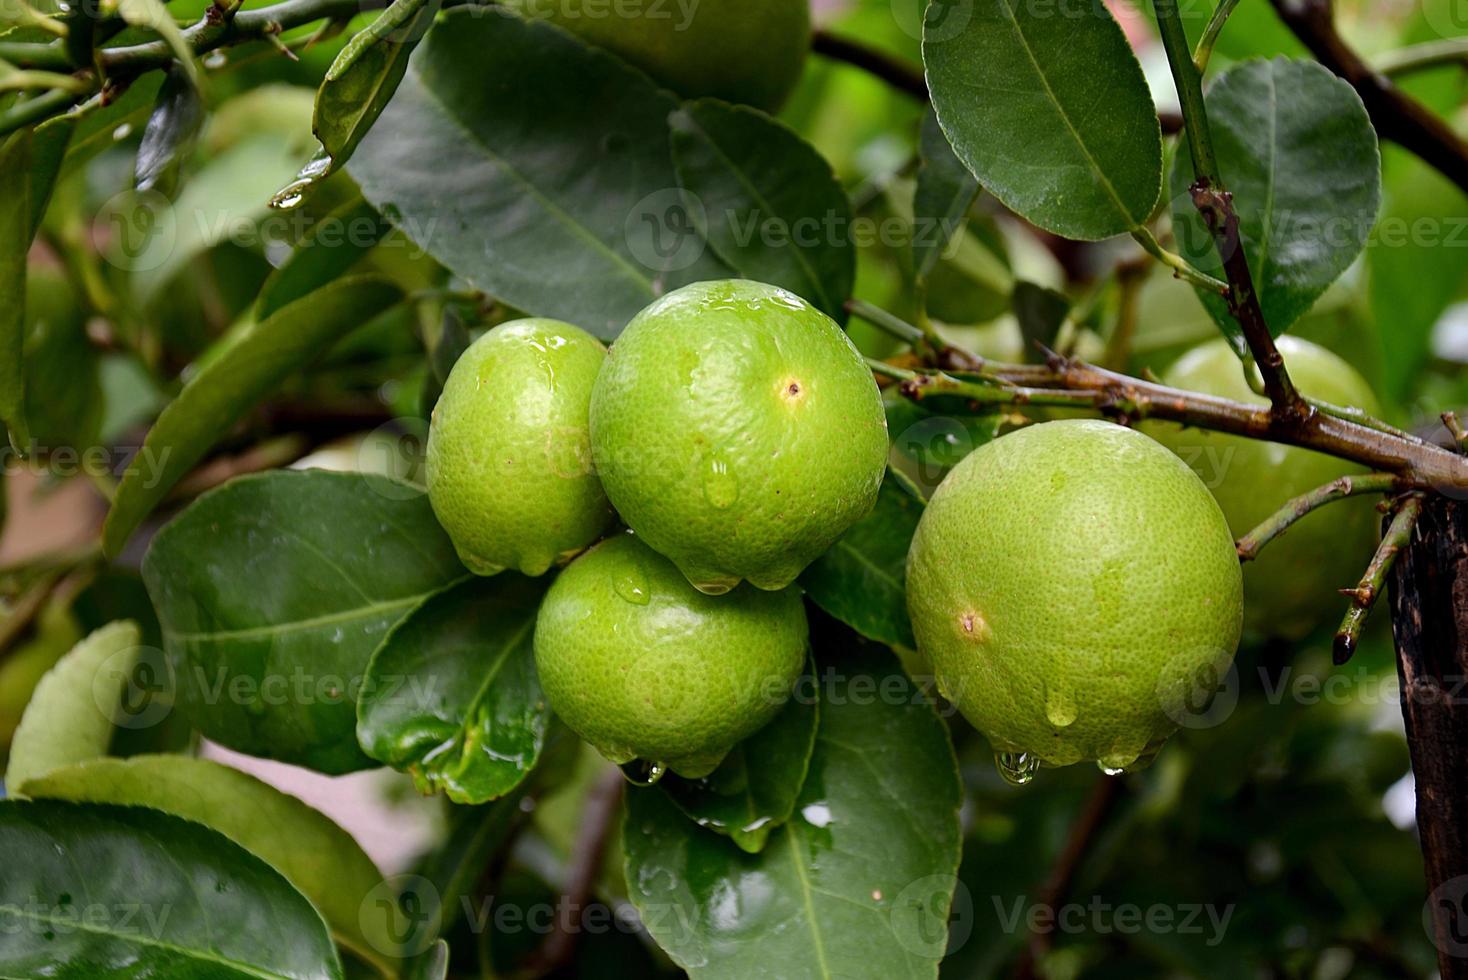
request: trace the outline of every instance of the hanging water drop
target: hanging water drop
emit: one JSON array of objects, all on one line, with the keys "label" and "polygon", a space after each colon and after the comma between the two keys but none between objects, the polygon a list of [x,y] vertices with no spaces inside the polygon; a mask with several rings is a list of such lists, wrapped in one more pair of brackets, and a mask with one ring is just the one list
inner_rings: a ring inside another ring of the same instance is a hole
[{"label": "hanging water drop", "polygon": [[1096,764],[1099,771],[1108,776],[1117,776],[1121,775],[1125,772],[1124,768],[1108,766],[1103,760],[1097,760]]},{"label": "hanging water drop", "polygon": [[1077,716],[1077,707],[1074,699],[1069,692],[1061,688],[1047,688],[1045,695],[1045,715],[1050,724],[1058,728],[1064,728],[1074,723]]},{"label": "hanging water drop", "polygon": [[217,70],[224,67],[228,62],[227,54],[222,50],[215,50],[204,57],[202,63],[205,68],[212,70]]},{"label": "hanging water drop", "polygon": [[667,772],[667,766],[660,762],[650,762],[639,759],[618,766],[624,777],[630,784],[640,787],[650,787],[659,782]]},{"label": "hanging water drop", "polygon": [[739,496],[737,480],[728,462],[721,453],[715,453],[707,460],[703,486],[704,498],[715,508],[724,509],[733,505]]},{"label": "hanging water drop", "polygon": [[1038,757],[1030,753],[1022,752],[1000,752],[995,754],[996,766],[1001,776],[1011,785],[1020,786],[1030,782],[1039,768],[1040,761]]}]

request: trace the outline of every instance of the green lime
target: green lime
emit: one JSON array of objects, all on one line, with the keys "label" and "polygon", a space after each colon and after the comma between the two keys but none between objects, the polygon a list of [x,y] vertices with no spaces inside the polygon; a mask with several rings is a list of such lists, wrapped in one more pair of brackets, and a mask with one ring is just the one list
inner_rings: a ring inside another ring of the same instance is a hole
[{"label": "green lime", "polygon": [[978,448],[954,468],[931,499],[914,536],[908,559],[908,604],[919,649],[931,658],[940,690],[1023,775],[1026,760],[1059,766],[1092,759],[1109,771],[1126,768],[1151,752],[1199,707],[1200,695],[1213,692],[1230,665],[1241,630],[1241,579],[1232,539],[1221,511],[1195,474],[1164,448],[1140,433],[1100,420],[1061,420],[1022,429]]},{"label": "green lime", "polygon": [[[1297,640],[1344,610],[1336,590],[1354,585],[1369,559],[1378,534],[1379,520],[1371,497],[1341,500],[1303,518],[1244,567],[1245,623],[1251,632]],[[1154,421],[1143,429],[1175,452],[1196,471],[1218,501],[1236,538],[1244,536],[1290,499],[1340,477],[1365,472],[1363,468],[1337,458],[1309,450]],[[1311,397],[1376,413],[1379,407],[1368,383],[1348,363],[1323,347],[1287,335],[1277,340],[1294,384]],[[1171,386],[1264,405],[1268,400],[1250,391],[1240,361],[1223,339],[1202,345],[1185,355],[1165,374]]]},{"label": "green lime", "polygon": [[887,458],[886,424],[879,390],[856,348],[834,322],[791,292],[743,279],[696,283],[665,295],[638,314],[618,339],[595,386],[591,407],[592,452],[606,491],[621,517],[649,546],[672,560],[699,590],[719,595],[745,579],[761,589],[781,590],[874,506]]},{"label": "green lime", "polygon": [[775,111],[798,83],[810,41],[809,0],[696,0],[686,3],[634,2],[609,3],[604,0],[507,0],[510,7],[533,19],[545,19],[577,35],[589,43],[610,50],[683,97],[694,98],[709,96]]},{"label": "green lime", "polygon": [[539,611],[534,640],[537,669],[549,705],[570,727],[611,761],[621,764],[638,758],[692,778],[710,773],[733,746],[766,724],[782,708],[803,666],[807,642],[807,622],[797,591],[764,592],[745,586],[717,599],[694,590],[672,564],[628,533],[605,540],[572,563],[554,582]]},{"label": "green lime", "polygon": [[431,505],[468,569],[485,576],[510,568],[535,577],[586,547],[606,529],[613,516],[591,463],[588,447],[588,407],[594,382],[606,356],[601,343],[575,326],[548,319],[525,319],[499,325],[472,344],[455,363],[432,414],[427,450],[427,477]]}]

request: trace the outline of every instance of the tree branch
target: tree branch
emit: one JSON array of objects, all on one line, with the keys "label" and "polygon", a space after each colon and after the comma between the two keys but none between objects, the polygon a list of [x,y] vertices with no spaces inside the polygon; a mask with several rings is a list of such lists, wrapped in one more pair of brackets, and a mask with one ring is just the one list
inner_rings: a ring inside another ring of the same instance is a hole
[{"label": "tree branch", "polygon": [[1398,144],[1435,168],[1464,191],[1468,193],[1468,145],[1445,122],[1416,100],[1398,90],[1387,77],[1370,66],[1347,44],[1335,28],[1331,0],[1270,0],[1281,19],[1322,64],[1353,86],[1361,98],[1380,137]]},{"label": "tree branch", "polygon": [[1352,602],[1335,637],[1332,661],[1338,666],[1345,664],[1354,654],[1362,628],[1384,586],[1397,555],[1408,543],[1422,510],[1422,496],[1413,493],[1403,500],[1358,586],[1352,589],[1342,589],[1341,593],[1351,598]]},{"label": "tree branch", "polygon": [[857,67],[884,81],[893,87],[925,102],[930,96],[922,70],[883,51],[821,29],[812,31],[811,49],[814,53]]},{"label": "tree branch", "polygon": [[1401,488],[1401,481],[1395,475],[1378,473],[1359,476],[1344,476],[1292,499],[1237,542],[1236,549],[1241,563],[1255,559],[1263,547],[1282,535],[1296,522],[1311,512],[1333,501],[1370,493],[1386,493]]},{"label": "tree branch", "polygon": [[1194,204],[1212,232],[1230,288],[1226,298],[1230,310],[1259,369],[1265,390],[1277,415],[1303,424],[1314,412],[1295,389],[1264,318],[1240,236],[1237,214],[1221,177],[1213,149],[1199,70],[1190,53],[1176,0],[1158,0],[1154,5],[1159,28],[1181,103],[1196,180],[1190,189]]}]

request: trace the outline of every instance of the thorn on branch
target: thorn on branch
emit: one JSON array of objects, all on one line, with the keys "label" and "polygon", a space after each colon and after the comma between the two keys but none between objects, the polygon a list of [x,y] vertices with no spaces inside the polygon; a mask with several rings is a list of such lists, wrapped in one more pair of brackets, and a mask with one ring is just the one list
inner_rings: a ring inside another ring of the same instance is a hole
[{"label": "thorn on branch", "polygon": [[1444,411],[1441,416],[1443,423],[1462,451],[1468,452],[1468,431],[1463,426],[1456,413],[1452,411]]},{"label": "thorn on branch", "polygon": [[1422,495],[1413,493],[1403,498],[1400,506],[1359,584],[1355,588],[1339,590],[1352,601],[1335,636],[1332,662],[1337,666],[1347,663],[1356,650],[1361,632],[1384,586],[1385,580],[1398,554],[1408,543],[1422,510]]}]

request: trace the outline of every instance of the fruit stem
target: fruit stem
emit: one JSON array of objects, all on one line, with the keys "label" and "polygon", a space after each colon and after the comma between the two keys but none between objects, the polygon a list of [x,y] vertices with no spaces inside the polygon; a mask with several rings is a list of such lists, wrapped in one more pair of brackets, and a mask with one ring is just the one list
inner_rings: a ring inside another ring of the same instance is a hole
[{"label": "fruit stem", "polygon": [[1358,476],[1343,476],[1292,499],[1238,541],[1236,548],[1241,563],[1255,559],[1263,547],[1282,535],[1296,522],[1312,511],[1333,501],[1370,493],[1386,493],[1401,489],[1401,479],[1390,473],[1375,473]]},{"label": "fruit stem", "polygon": [[1267,394],[1277,415],[1303,425],[1314,414],[1294,386],[1264,318],[1239,230],[1239,220],[1220,174],[1213,146],[1202,89],[1201,74],[1188,49],[1188,42],[1176,0],[1156,0],[1154,7],[1160,33],[1179,96],[1195,178],[1190,190],[1192,201],[1212,233],[1227,280],[1225,295],[1231,316],[1237,321],[1248,349],[1258,364]]},{"label": "fruit stem", "polygon": [[1229,284],[1199,270],[1179,255],[1162,247],[1150,230],[1144,225],[1132,230],[1132,236],[1147,253],[1173,270],[1174,276],[1200,288],[1208,290],[1222,296],[1227,296],[1230,288]]},{"label": "fruit stem", "polygon": [[1333,655],[1333,662],[1338,666],[1345,664],[1355,652],[1361,631],[1384,585],[1385,579],[1397,555],[1408,543],[1422,510],[1423,501],[1420,494],[1411,494],[1404,498],[1358,586],[1353,589],[1342,589],[1342,594],[1350,597],[1352,601],[1335,636]]}]

